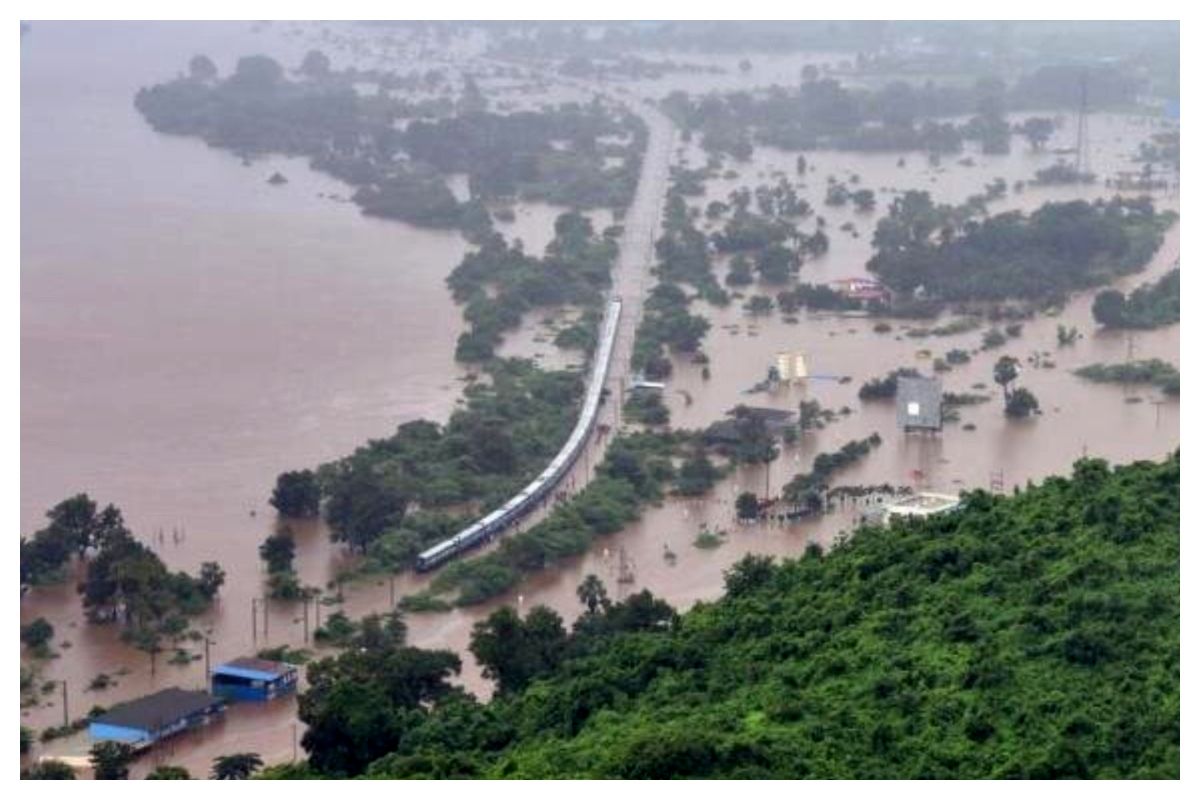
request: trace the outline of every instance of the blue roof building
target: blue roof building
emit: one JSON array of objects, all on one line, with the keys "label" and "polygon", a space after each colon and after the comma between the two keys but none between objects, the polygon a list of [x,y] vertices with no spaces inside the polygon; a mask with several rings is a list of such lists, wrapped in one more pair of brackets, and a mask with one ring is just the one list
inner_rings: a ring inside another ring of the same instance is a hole
[{"label": "blue roof building", "polygon": [[298,680],[298,671],[295,665],[262,659],[248,658],[239,658],[217,666],[212,670],[211,687],[213,693],[234,700],[266,701],[295,691]]},{"label": "blue roof building", "polygon": [[208,723],[224,712],[225,701],[206,692],[170,688],[114,707],[89,722],[89,736],[93,742],[114,741],[126,743],[140,749],[151,745],[164,738]]}]

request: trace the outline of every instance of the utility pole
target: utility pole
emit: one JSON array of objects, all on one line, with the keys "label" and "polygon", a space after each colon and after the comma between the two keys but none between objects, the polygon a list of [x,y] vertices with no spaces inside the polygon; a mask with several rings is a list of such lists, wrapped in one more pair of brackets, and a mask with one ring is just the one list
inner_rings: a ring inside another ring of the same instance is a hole
[{"label": "utility pole", "polygon": [[298,756],[298,729],[296,723],[292,723],[293,742],[293,750],[292,761],[295,762]]},{"label": "utility pole", "polygon": [[67,682],[65,679],[61,682],[62,694],[63,716],[63,722],[64,728],[69,726],[69,719],[68,696]]},{"label": "utility pole", "polygon": [[1161,400],[1151,401],[1156,410],[1155,423],[1156,430],[1160,424],[1161,412],[1161,408],[1165,403],[1166,401]]},{"label": "utility pole", "polygon": [[251,598],[252,608],[252,639],[256,644],[257,640],[257,598]]},{"label": "utility pole", "polygon": [[264,640],[269,640],[269,618],[267,596],[262,597],[262,611],[264,635]]},{"label": "utility pole", "polygon": [[1082,174],[1090,171],[1090,164],[1088,136],[1088,79],[1085,71],[1080,80],[1080,106],[1077,126],[1076,149],[1076,171]]},{"label": "utility pole", "polygon": [[310,597],[308,593],[306,592],[303,599],[303,632],[305,645],[309,640],[309,609]]},{"label": "utility pole", "polygon": [[207,687],[211,679],[210,658],[210,646],[212,643],[206,634],[204,644],[205,650],[204,654],[205,662],[205,686]]}]

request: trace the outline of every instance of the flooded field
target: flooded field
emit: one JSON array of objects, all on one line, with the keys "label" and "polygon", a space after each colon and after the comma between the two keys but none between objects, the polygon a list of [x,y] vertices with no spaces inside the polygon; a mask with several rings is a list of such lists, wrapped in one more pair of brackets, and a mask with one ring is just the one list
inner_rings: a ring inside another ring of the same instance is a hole
[{"label": "flooded field", "polygon": [[[302,606],[272,602],[267,630],[251,625],[251,604],[264,587],[257,547],[275,524],[266,499],[277,473],[335,458],[413,418],[446,419],[460,395],[464,373],[452,357],[462,318],[443,281],[468,247],[462,237],[364,217],[345,199],[346,187],[298,162],[279,159],[249,164],[192,140],[154,134],[132,107],[135,89],[176,73],[196,51],[207,53],[226,71],[237,56],[266,50],[292,65],[313,45],[398,69],[392,45],[373,48],[311,29],[253,33],[249,25],[122,26],[118,35],[98,36],[77,26],[38,25],[22,44],[22,534],[38,529],[44,509],[76,491],[119,506],[133,530],[174,569],[194,570],[204,560],[218,559],[229,575],[218,602],[196,625],[211,637],[213,663],[271,645],[305,646]],[[679,608],[721,595],[723,570],[746,553],[798,556],[811,541],[826,545],[855,524],[858,507],[797,524],[737,524],[732,507],[739,491],[773,492],[818,455],[878,431],[884,444],[835,479],[842,484],[900,483],[945,492],[1001,484],[1005,490],[1067,469],[1083,453],[1120,461],[1160,457],[1179,444],[1179,404],[1153,390],[1089,384],[1070,373],[1083,364],[1155,357],[1179,364],[1178,326],[1126,335],[1096,332],[1088,292],[1073,298],[1058,316],[1026,320],[1021,336],[942,375],[946,391],[965,392],[982,383],[993,400],[969,408],[937,438],[898,433],[892,403],[862,403],[856,393],[864,381],[904,365],[922,368],[951,348],[977,350],[983,328],[954,336],[909,338],[902,320],[876,334],[873,319],[802,313],[793,325],[778,314],[749,318],[737,300],[726,309],[705,309],[713,324],[703,347],[713,361],[708,381],[697,366],[680,360],[665,394],[675,427],[703,428],[740,403],[794,410],[802,398],[852,412],[787,448],[770,469],[741,468],[702,500],[669,500],[570,563],[527,580],[514,594],[468,610],[409,616],[411,644],[455,649],[464,659],[463,684],[482,696],[490,691],[466,649],[472,626],[501,604],[550,605],[569,622],[580,612],[575,588],[588,572],[601,576],[615,597],[646,587]],[[1105,186],[1012,189],[1055,159],[1014,138],[1011,154],[993,157],[970,151],[933,166],[921,155],[809,152],[803,195],[827,222],[830,252],[803,265],[801,281],[816,282],[865,274],[872,230],[895,190],[926,189],[940,202],[959,203],[1001,176],[1010,190],[988,210],[1032,209],[1047,201],[1111,196]],[[33,590],[22,600],[22,623],[43,615],[55,625],[58,657],[44,666],[40,681],[67,681],[71,717],[166,686],[203,687],[202,647],[182,666],[123,645],[112,628],[86,625],[73,583]],[[291,699],[262,707],[237,707],[218,725],[177,739],[135,765],[137,775],[160,763],[180,764],[201,775],[219,754],[253,750],[270,763],[290,760],[302,729]],[[720,73],[671,76],[629,88],[640,96],[795,80],[806,59],[763,58],[746,74],[722,57]],[[1150,129],[1139,117],[1095,114],[1091,124],[1093,169],[1103,176],[1122,170]],[[350,561],[319,522],[295,527],[301,581],[322,586]],[[795,172],[795,155],[760,147],[750,163],[726,162],[739,176],[709,181],[700,204]],[[1022,383],[1038,395],[1044,414],[1023,422],[1005,419],[991,367],[1003,353],[1022,359]],[[405,574],[345,586],[343,608],[351,617],[382,610],[429,579]],[[814,374],[852,377],[748,395],[781,350],[804,350]],[[533,313],[499,351],[559,366],[580,360],[554,348],[545,313]],[[538,253],[550,238],[557,207],[524,203],[500,230]],[[824,206],[826,180],[853,177],[880,197],[874,213]],[[1179,226],[1173,227],[1149,268],[1119,284],[1127,289],[1168,271],[1179,258]],[[22,713],[22,723],[40,729],[63,721],[57,693]],[[84,736],[47,744],[39,753],[82,753]],[[723,546],[706,550],[693,544],[700,530],[727,531]],[[1077,326],[1084,337],[1071,347],[1057,346],[1057,325]],[[703,165],[704,153],[682,145],[676,163]],[[86,689],[100,672],[114,676],[118,685],[101,692]],[[576,488],[599,456],[598,447],[576,470]],[[1155,196],[1160,208],[1178,208],[1176,195]],[[1047,147],[1069,145],[1069,123]],[[282,188],[265,183],[277,169],[289,178]],[[592,221],[601,230],[612,216],[598,211]],[[553,98],[586,94],[558,86]]]}]

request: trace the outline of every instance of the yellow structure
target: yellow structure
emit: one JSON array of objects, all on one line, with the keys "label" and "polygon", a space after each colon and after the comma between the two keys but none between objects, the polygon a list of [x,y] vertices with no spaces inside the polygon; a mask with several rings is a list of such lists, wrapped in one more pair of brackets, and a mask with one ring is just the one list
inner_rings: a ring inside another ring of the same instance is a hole
[{"label": "yellow structure", "polygon": [[781,382],[791,383],[806,380],[809,376],[805,355],[802,351],[788,351],[777,354],[776,366]]}]

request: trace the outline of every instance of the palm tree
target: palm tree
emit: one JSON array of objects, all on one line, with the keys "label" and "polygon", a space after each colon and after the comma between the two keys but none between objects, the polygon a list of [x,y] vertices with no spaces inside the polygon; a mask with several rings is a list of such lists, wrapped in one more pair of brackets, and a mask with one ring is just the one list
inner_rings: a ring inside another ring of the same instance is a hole
[{"label": "palm tree", "polygon": [[606,589],[602,581],[594,574],[588,574],[583,581],[577,588],[576,592],[579,599],[587,608],[589,614],[595,614],[599,608],[608,608],[610,604],[607,595]]},{"label": "palm tree", "polygon": [[220,756],[214,759],[211,778],[221,780],[242,780],[248,778],[263,766],[263,761],[257,753],[235,753],[235,754]]}]

